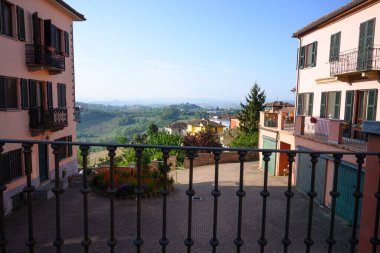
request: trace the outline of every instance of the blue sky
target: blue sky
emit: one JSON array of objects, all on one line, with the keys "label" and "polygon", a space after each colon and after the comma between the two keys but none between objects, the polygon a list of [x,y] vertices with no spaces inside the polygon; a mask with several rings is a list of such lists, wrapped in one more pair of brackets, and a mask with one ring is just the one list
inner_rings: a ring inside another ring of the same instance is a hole
[{"label": "blue sky", "polygon": [[186,101],[195,98],[206,98],[242,101],[255,81],[266,91],[268,99],[291,100],[294,96],[289,90],[295,86],[296,73],[295,69],[298,40],[290,37],[292,33],[323,15],[349,2],[349,0],[275,0],[269,1],[241,0],[116,0],[111,2],[102,0],[65,0],[73,7],[85,15],[88,21],[74,23],[74,29],[76,76],[76,92],[77,100],[116,100],[159,99],[169,101],[173,99]]}]

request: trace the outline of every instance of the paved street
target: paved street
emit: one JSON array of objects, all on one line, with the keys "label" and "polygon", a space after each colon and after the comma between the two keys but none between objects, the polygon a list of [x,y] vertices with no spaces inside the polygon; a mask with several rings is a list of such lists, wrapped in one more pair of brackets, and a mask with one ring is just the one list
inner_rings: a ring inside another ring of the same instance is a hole
[{"label": "paved street", "polygon": [[[233,242],[237,233],[237,227],[238,199],[236,195],[239,176],[239,163],[220,165],[220,189],[222,194],[219,200],[218,219],[218,238],[220,242],[218,252],[225,253],[236,252],[236,248]],[[195,242],[192,251],[196,253],[211,252],[209,241],[212,235],[213,199],[210,193],[213,188],[214,166],[202,166],[194,169],[194,188],[197,196],[202,196],[202,200],[193,200],[193,238]],[[246,195],[243,200],[243,217],[242,236],[244,243],[241,252],[257,252],[258,248],[257,240],[260,236],[262,204],[262,198],[259,193],[262,189],[263,181],[263,172],[257,169],[258,162],[248,162],[245,168],[245,187]],[[187,232],[187,212],[188,200],[185,194],[188,180],[188,170],[173,172],[174,178],[178,181],[175,192],[171,193],[168,198],[168,237],[170,241],[167,252],[174,253],[187,252],[183,242]],[[80,184],[79,179],[62,195],[62,236],[65,241],[62,252],[71,253],[84,252],[80,243],[83,238],[83,227],[82,196],[79,192]],[[283,250],[281,240],[284,236],[286,199],[283,193],[286,189],[284,178],[269,177],[269,185],[270,197],[268,198],[266,235],[268,242],[265,252],[279,252]],[[92,242],[89,252],[110,252],[106,244],[109,237],[109,199],[90,192],[89,197],[89,231]],[[36,244],[36,252],[41,253],[56,252],[52,245],[55,235],[55,203],[54,198],[34,205],[34,225]],[[142,199],[142,237],[144,241],[142,252],[161,252],[158,241],[161,237],[162,202],[161,198]],[[115,200],[116,236],[118,240],[115,252],[134,252],[136,205],[135,200]],[[292,243],[288,252],[305,252],[305,247],[303,241],[306,235],[307,224],[308,202],[307,198],[297,192],[292,200],[291,213],[290,236]],[[26,210],[22,209],[7,217],[6,222],[6,230],[9,241],[9,253],[27,252],[24,243],[27,236],[27,229]],[[315,242],[312,248],[312,252],[326,252],[327,246],[325,240],[328,236],[329,228],[329,212],[315,205],[314,219],[312,237]],[[348,252],[348,244],[347,240],[350,236],[350,228],[339,218],[336,222],[335,232],[337,241],[334,252]]]}]

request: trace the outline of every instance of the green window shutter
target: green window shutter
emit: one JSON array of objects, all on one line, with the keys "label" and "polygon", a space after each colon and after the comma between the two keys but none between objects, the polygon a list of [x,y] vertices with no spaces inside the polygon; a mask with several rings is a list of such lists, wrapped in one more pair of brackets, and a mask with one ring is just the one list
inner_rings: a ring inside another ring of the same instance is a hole
[{"label": "green window shutter", "polygon": [[305,51],[306,47],[304,45],[302,48],[301,46],[300,52],[299,67],[301,69],[303,69],[305,66]]},{"label": "green window shutter", "polygon": [[51,26],[51,46],[56,49],[57,49],[57,35],[56,37],[57,30],[56,26],[52,25]]},{"label": "green window shutter", "polygon": [[65,48],[65,52],[66,56],[69,56],[69,44],[70,46],[69,41],[70,36],[69,38],[69,33],[65,31],[64,34]]},{"label": "green window shutter", "polygon": [[341,96],[341,92],[336,92],[335,102],[334,115],[334,119],[339,119],[340,117],[340,106]]},{"label": "green window shutter", "polygon": [[5,109],[6,105],[5,107],[5,82],[4,77],[0,76],[0,108],[1,110]]},{"label": "green window shutter", "polygon": [[341,32],[340,32],[336,34],[335,43],[335,50],[334,48],[335,58],[337,60],[339,60],[340,50],[341,34]]},{"label": "green window shutter", "polygon": [[18,35],[18,39],[22,41],[25,41],[25,20],[24,9],[19,6],[17,6],[17,19]]},{"label": "green window shutter", "polygon": [[309,100],[308,111],[307,115],[313,115],[313,101],[314,93],[309,93]]},{"label": "green window shutter", "polygon": [[329,58],[330,62],[335,60],[334,56],[335,42],[335,34],[333,34],[332,36],[331,34],[330,41],[330,51]]},{"label": "green window shutter", "polygon": [[37,108],[37,85],[35,81],[31,80],[29,80],[29,99],[30,105],[29,103],[30,108]]},{"label": "green window shutter", "polygon": [[22,79],[20,80],[21,90],[21,106],[23,110],[27,110],[29,107],[29,102],[28,85],[28,81],[26,79]]},{"label": "green window shutter", "polygon": [[375,117],[377,101],[377,89],[373,89],[368,91],[368,102],[367,111],[366,120],[375,120],[376,117]]},{"label": "green window shutter", "polygon": [[348,90],[350,91],[346,91],[345,109],[344,121],[348,123],[352,123],[353,104],[354,100],[354,91],[352,90]]},{"label": "green window shutter", "polygon": [[47,105],[49,109],[52,109],[53,107],[53,99],[52,88],[52,84],[51,82],[47,82]]},{"label": "green window shutter", "polygon": [[298,94],[297,105],[297,115],[302,115],[302,94]]},{"label": "green window shutter", "polygon": [[314,42],[312,45],[312,58],[311,63],[312,67],[316,66],[317,54],[317,48],[318,42]]},{"label": "green window shutter", "polygon": [[38,13],[36,12],[32,14],[33,32],[33,41],[35,45],[40,45],[41,43],[41,34],[40,23],[38,17]]},{"label": "green window shutter", "polygon": [[63,94],[62,93],[63,96],[63,107],[66,108],[67,107],[66,94],[66,85],[65,84],[61,85],[63,86],[63,92],[62,90]]},{"label": "green window shutter", "polygon": [[[68,149],[67,156],[70,157],[73,155],[73,150],[72,145],[68,145],[68,148],[67,151]],[[72,142],[72,137],[71,135],[67,137],[67,142]]]},{"label": "green window shutter", "polygon": [[44,32],[45,46],[52,47],[52,37],[51,39],[52,33],[51,29],[52,23],[51,25],[51,20],[44,20]]},{"label": "green window shutter", "polygon": [[327,94],[326,92],[322,92],[321,96],[321,100],[320,115],[321,118],[326,118],[326,106]]}]

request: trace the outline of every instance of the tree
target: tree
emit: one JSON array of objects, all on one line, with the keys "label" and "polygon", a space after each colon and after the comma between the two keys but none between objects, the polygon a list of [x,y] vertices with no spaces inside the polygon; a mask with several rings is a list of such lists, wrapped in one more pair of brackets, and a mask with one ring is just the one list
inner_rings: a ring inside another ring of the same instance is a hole
[{"label": "tree", "polygon": [[243,132],[250,133],[256,133],[258,130],[260,110],[261,110],[266,99],[265,90],[261,90],[260,86],[256,82],[251,89],[250,92],[246,98],[246,104],[240,103],[242,110],[238,113],[237,117],[240,122],[240,128]]},{"label": "tree", "polygon": [[252,133],[240,132],[238,136],[233,140],[231,141],[230,145],[231,147],[242,148],[255,148],[257,147],[258,137],[258,133]]},{"label": "tree", "polygon": [[148,132],[148,136],[152,136],[157,133],[158,133],[158,126],[156,124],[152,123],[150,123],[148,127],[147,134]]},{"label": "tree", "polygon": [[207,131],[203,131],[193,134],[195,135],[188,134],[184,136],[183,142],[184,146],[192,146],[211,147],[220,147],[222,146],[219,140],[219,138],[217,134],[209,130],[205,130]]}]

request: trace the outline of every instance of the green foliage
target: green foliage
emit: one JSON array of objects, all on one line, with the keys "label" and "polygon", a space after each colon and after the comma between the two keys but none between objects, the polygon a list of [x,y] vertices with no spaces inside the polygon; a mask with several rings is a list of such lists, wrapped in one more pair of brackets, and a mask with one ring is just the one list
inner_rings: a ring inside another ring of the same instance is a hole
[{"label": "green foliage", "polygon": [[152,123],[150,123],[148,127],[148,128],[147,132],[149,137],[153,135],[158,133],[158,126],[156,124]]},{"label": "green foliage", "polygon": [[249,133],[241,131],[240,131],[235,139],[231,141],[230,145],[231,147],[242,148],[255,148],[257,147],[258,139],[258,133]]},{"label": "green foliage", "polygon": [[247,133],[256,133],[258,130],[260,110],[261,110],[265,102],[266,97],[265,90],[261,90],[260,86],[256,82],[251,89],[250,92],[246,98],[246,104],[241,103],[242,111],[236,116],[240,121],[240,129]]},{"label": "green foliage", "polygon": [[188,133],[188,134],[184,136],[183,142],[184,146],[191,146],[210,147],[220,147],[222,146],[219,140],[219,136],[215,133],[209,130],[205,130],[207,131],[202,131],[194,134],[192,135]]},{"label": "green foliage", "polygon": [[126,144],[127,142],[127,138],[121,135],[118,135],[116,138],[116,142],[119,144]]}]

